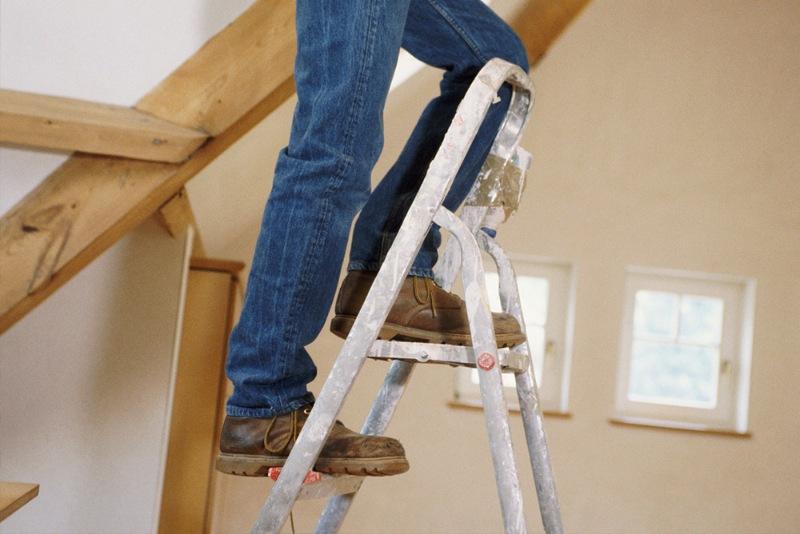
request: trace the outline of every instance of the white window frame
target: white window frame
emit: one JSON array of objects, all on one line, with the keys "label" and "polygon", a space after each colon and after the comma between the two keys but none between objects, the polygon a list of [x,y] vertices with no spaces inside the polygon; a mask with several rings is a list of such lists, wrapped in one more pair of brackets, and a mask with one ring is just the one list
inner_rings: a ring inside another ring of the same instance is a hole
[{"label": "white window frame", "polygon": [[[549,279],[547,323],[545,327],[545,335],[547,350],[543,364],[543,387],[539,388],[540,404],[544,412],[554,414],[569,414],[569,392],[573,347],[576,281],[576,268],[572,263],[558,259],[518,254],[507,254],[518,276],[531,276]],[[455,380],[455,403],[478,407],[482,406],[479,386],[472,381],[471,368],[457,368]],[[519,410],[519,402],[514,387],[505,387],[506,402],[511,410]],[[494,262],[485,255],[484,266],[487,273],[496,272]]]},{"label": "white window frame", "polygon": [[[638,267],[627,267],[626,272],[623,318],[621,332],[615,410],[615,419],[641,424],[702,430],[723,430],[742,434],[747,433],[750,377],[756,283],[754,279],[727,275]],[[719,379],[716,405],[713,409],[633,401],[628,396],[632,355],[634,310],[636,293],[641,290],[656,291],[719,298],[724,302],[723,323],[720,350]]]}]

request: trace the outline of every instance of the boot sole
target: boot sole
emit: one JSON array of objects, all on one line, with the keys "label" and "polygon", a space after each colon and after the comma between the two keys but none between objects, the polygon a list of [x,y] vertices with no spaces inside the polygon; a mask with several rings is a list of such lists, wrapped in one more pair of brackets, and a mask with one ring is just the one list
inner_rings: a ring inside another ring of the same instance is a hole
[{"label": "boot sole", "polygon": [[[378,339],[385,340],[410,341],[465,346],[472,346],[472,340],[470,335],[431,331],[389,323],[384,323],[378,335]],[[337,315],[331,320],[330,331],[339,337],[346,338],[354,323],[356,317]],[[496,343],[499,348],[512,347],[525,341],[525,336],[520,334],[496,334]]]},{"label": "boot sole", "polygon": [[[405,457],[382,457],[380,458],[319,458],[313,467],[314,471],[327,474],[368,476],[389,476],[403,473],[409,470],[409,463]],[[270,468],[275,467],[283,467],[286,458],[257,455],[221,453],[217,456],[215,468],[224,473],[243,476],[266,477]]]}]

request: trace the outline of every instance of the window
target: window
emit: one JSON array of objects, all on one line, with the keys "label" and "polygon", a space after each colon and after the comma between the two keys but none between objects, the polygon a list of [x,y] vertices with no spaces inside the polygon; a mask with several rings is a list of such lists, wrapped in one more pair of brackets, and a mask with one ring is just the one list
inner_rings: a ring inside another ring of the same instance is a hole
[{"label": "window", "polygon": [[630,268],[627,275],[616,403],[617,415],[626,418],[641,419],[651,424],[660,421],[666,426],[682,425],[697,428],[721,429],[745,432],[747,425],[747,407],[755,283],[751,280],[726,276]]},{"label": "window", "polygon": [[[569,370],[571,361],[571,350],[573,318],[574,284],[574,269],[570,264],[544,259],[510,255],[516,272],[526,330],[532,355],[534,371],[539,389],[540,402],[544,411],[566,413],[568,408]],[[460,367],[456,377],[456,402],[479,406],[481,402],[477,370]],[[494,265],[487,260],[486,284],[492,311],[501,311],[498,288],[499,284],[497,273],[487,270]],[[504,373],[503,380],[506,389],[506,398],[510,408],[519,409],[513,373]]]}]

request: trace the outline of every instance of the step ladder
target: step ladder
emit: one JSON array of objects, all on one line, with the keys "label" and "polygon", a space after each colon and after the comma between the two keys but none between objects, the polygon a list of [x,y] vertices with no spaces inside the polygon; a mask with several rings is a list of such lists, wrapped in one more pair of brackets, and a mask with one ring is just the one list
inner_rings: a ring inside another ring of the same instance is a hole
[{"label": "step ladder", "polygon": [[[437,363],[477,368],[492,458],[506,533],[526,533],[522,494],[513,454],[501,373],[513,371],[544,530],[549,534],[563,532],[528,343],[498,350],[485,286],[481,250],[486,251],[497,264],[502,307],[524,327],[514,269],[501,247],[493,240],[494,228],[517,206],[530,156],[517,146],[533,103],[533,84],[522,68],[495,57],[481,69],[463,99],[439,149],[391,247],[310,414],[253,527],[254,533],[278,533],[285,523],[296,499],[331,497],[315,530],[322,533],[338,531],[364,477],[323,475],[310,484],[307,477],[366,358],[393,360],[361,432],[372,436],[384,433],[417,363]],[[448,231],[451,237],[436,271],[437,284],[449,290],[460,271],[473,347],[377,340],[380,329],[433,221]],[[497,101],[497,91],[505,81],[514,87],[509,110],[459,218],[441,205],[490,106]]]}]

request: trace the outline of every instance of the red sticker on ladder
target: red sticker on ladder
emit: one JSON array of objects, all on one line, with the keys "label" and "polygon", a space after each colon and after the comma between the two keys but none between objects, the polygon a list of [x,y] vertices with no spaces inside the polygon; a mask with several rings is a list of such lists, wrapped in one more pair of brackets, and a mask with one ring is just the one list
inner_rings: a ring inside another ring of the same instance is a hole
[{"label": "red sticker on ladder", "polygon": [[495,365],[495,359],[493,355],[487,352],[484,352],[478,357],[477,362],[478,367],[482,369],[487,371],[492,369]]},{"label": "red sticker on ladder", "polygon": [[[321,479],[321,473],[314,471],[309,471],[306,475],[304,479],[303,484],[309,484],[319,482]],[[277,480],[281,472],[281,467],[272,467],[268,469],[268,477],[273,480]]]}]

